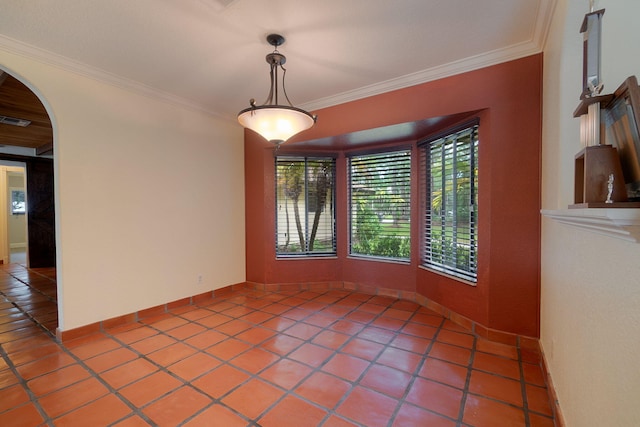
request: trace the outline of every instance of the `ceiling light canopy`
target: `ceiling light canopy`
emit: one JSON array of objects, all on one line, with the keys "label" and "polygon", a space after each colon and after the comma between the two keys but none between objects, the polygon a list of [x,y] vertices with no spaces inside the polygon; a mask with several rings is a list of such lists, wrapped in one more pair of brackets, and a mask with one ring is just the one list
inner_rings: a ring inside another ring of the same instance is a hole
[{"label": "ceiling light canopy", "polygon": [[[286,70],[283,65],[286,61],[286,57],[277,51],[277,47],[283,44],[285,40],[280,34],[269,34],[266,41],[274,47],[274,51],[266,56],[266,60],[270,67],[270,77],[271,81],[269,94],[264,104],[259,106],[255,104],[255,99],[250,99],[250,107],[243,110],[238,114],[238,120],[241,125],[256,132],[270,142],[278,146],[297,134],[312,127],[316,121],[317,117],[302,109],[293,106],[289,100],[286,91],[284,81]],[[279,105],[279,92],[278,69],[282,69],[282,93],[288,105]]]}]

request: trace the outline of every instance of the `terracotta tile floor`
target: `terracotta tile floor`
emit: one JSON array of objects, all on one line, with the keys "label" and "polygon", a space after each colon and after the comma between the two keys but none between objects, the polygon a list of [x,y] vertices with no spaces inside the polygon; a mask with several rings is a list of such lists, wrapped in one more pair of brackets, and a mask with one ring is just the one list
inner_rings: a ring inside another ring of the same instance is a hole
[{"label": "terracotta tile floor", "polygon": [[225,426],[301,427],[308,426],[554,426],[551,408],[537,353],[482,340],[430,310],[410,302],[340,290],[280,292],[236,291],[210,301],[205,305],[180,307],[164,314],[59,345],[49,332],[58,323],[49,306],[56,301],[52,271],[32,271],[12,265],[0,269],[0,424],[4,426]]}]

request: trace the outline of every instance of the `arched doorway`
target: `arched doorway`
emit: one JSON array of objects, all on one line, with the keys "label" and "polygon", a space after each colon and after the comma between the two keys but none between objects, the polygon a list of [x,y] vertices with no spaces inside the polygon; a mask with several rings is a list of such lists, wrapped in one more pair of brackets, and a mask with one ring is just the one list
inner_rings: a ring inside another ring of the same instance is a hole
[{"label": "arched doorway", "polygon": [[[2,257],[4,283],[16,286],[33,293],[32,303],[22,304],[21,298],[11,302],[27,315],[54,334],[58,324],[57,287],[56,282],[56,255],[53,150],[53,128],[51,118],[40,98],[18,78],[0,66],[0,163],[10,166],[3,166],[6,174],[0,181],[5,183],[0,190],[0,201],[4,201],[0,220],[2,253],[8,255]],[[26,224],[25,249],[26,258],[11,258],[11,222],[17,222],[22,218]],[[15,178],[16,168],[24,170],[22,187],[8,184],[18,182]],[[10,300],[13,293],[4,290],[5,298]],[[11,208],[13,193],[15,193],[16,209]]]},{"label": "arched doorway", "polygon": [[28,255],[27,264],[31,267],[55,267],[55,227],[53,169],[53,135],[52,122],[46,109],[36,94],[23,83],[0,67],[0,160],[24,163],[26,170],[26,196],[28,203]]}]

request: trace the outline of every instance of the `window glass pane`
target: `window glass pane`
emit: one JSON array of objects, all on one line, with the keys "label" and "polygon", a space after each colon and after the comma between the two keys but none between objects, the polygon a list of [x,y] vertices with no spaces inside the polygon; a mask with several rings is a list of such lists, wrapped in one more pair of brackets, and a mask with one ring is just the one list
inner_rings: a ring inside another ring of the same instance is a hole
[{"label": "window glass pane", "polygon": [[335,160],[331,158],[278,157],[276,161],[276,235],[277,255],[335,254],[334,199],[334,180]]},{"label": "window glass pane", "polygon": [[350,254],[401,259],[408,259],[410,255],[410,177],[411,157],[409,149],[395,152],[351,157],[349,163],[350,184],[349,188],[350,204]]},{"label": "window glass pane", "polygon": [[421,147],[421,165],[426,183],[425,235],[423,265],[475,282],[477,274],[477,229],[476,224],[478,179],[477,156],[478,148],[477,125],[429,142]]}]

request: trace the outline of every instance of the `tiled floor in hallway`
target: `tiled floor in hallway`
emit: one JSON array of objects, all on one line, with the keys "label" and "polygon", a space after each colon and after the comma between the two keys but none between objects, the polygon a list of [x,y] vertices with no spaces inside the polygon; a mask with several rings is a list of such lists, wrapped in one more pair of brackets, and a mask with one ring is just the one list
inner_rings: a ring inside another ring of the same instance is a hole
[{"label": "tiled floor in hallway", "polygon": [[[244,290],[231,292],[199,306],[183,306],[163,314],[60,345],[25,309],[33,309],[21,285],[32,279],[44,286],[40,279],[49,273],[6,268],[0,271],[0,425],[7,426],[241,426],[285,427],[295,426],[554,426],[552,414],[538,353],[484,340],[433,312],[412,302],[339,290],[270,292]],[[6,282],[12,282],[21,291],[11,292]]]}]

